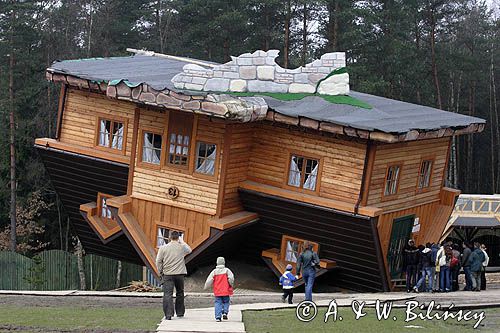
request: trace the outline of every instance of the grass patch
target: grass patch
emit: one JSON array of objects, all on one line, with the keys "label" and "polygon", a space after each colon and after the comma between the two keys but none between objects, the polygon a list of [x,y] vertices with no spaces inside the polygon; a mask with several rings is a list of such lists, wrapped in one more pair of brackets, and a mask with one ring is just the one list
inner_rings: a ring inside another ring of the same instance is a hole
[{"label": "grass patch", "polygon": [[315,96],[323,98],[326,101],[333,104],[344,104],[367,109],[371,109],[373,107],[371,105],[353,97],[346,95],[323,95],[311,93],[268,93],[254,92],[256,93],[248,92],[228,92],[226,93],[234,96],[245,97],[262,96],[266,96],[283,101],[287,101],[300,100],[306,97],[311,96]]},{"label": "grass patch", "polygon": [[[298,320],[295,315],[295,309],[272,310],[266,311],[244,311],[243,318],[247,332],[252,333],[279,333],[302,332],[355,332],[360,333],[367,332],[385,332],[392,333],[409,332],[438,333],[451,332],[456,333],[476,331],[485,332],[498,332],[498,325],[500,322],[500,309],[489,309],[485,311],[485,318],[481,323],[482,325],[476,330],[472,329],[477,320],[456,322],[458,320],[448,319],[447,321],[437,320],[423,320],[417,319],[407,323],[403,320],[406,318],[405,309],[393,309],[389,320],[378,321],[374,309],[365,309],[367,315],[355,321],[355,316],[350,307],[338,307],[338,313],[344,320],[333,322],[331,318],[327,323],[324,323],[324,316],[326,312],[326,308],[318,308],[318,315],[313,321],[305,323]],[[396,315],[396,322],[391,318]],[[473,310],[471,311],[478,312],[483,310]]]},{"label": "grass patch", "polygon": [[110,308],[56,307],[32,307],[0,306],[0,323],[5,326],[7,325],[23,327],[32,327],[64,330],[62,329],[74,330],[97,329],[115,331],[125,331],[130,330],[141,331],[155,331],[159,322],[163,316],[162,309],[157,307],[153,308]]}]

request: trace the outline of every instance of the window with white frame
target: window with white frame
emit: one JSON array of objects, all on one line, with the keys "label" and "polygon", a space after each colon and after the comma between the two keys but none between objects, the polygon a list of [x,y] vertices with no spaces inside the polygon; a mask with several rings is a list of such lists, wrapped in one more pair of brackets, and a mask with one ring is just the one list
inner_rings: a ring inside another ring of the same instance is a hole
[{"label": "window with white frame", "polygon": [[210,175],[215,175],[215,170],[216,158],[217,154],[216,149],[217,149],[216,144],[211,144],[199,141],[198,140],[196,148],[196,161],[195,172]]},{"label": "window with white frame", "polygon": [[316,190],[318,174],[319,166],[319,160],[298,155],[292,154],[290,162],[288,180],[288,185],[291,186],[308,190],[314,191]]},{"label": "window with white frame", "polygon": [[101,218],[102,219],[107,222],[112,221],[114,221],[114,218],[111,212],[111,210],[107,204],[107,200],[113,196],[105,194],[99,192],[98,197],[98,203],[99,201],[98,208],[98,213]]},{"label": "window with white frame", "polygon": [[419,172],[418,185],[418,189],[424,189],[430,187],[432,168],[433,164],[433,160],[429,159],[427,160],[422,160]]},{"label": "window with white frame", "polygon": [[186,114],[178,112],[171,112],[169,116],[168,145],[168,153],[167,164],[178,167],[187,168],[188,166],[190,143],[193,125],[193,116],[190,114]]},{"label": "window with white frame", "polygon": [[124,123],[101,118],[99,121],[99,128],[98,145],[102,147],[106,147],[119,150],[123,150],[124,134],[124,130],[125,128]]},{"label": "window with white frame", "polygon": [[398,185],[401,167],[401,165],[393,165],[388,167],[386,175],[384,191],[384,196],[392,195],[396,194],[398,189]]},{"label": "window with white frame", "polygon": [[159,165],[161,160],[162,142],[162,135],[156,133],[144,131],[143,134],[142,160],[144,162]]},{"label": "window with white frame", "polygon": [[179,237],[182,241],[183,239],[184,232],[178,230],[172,229],[165,227],[158,227],[157,232],[157,247],[159,247],[168,244],[171,233],[171,232],[176,231],[179,233]]}]

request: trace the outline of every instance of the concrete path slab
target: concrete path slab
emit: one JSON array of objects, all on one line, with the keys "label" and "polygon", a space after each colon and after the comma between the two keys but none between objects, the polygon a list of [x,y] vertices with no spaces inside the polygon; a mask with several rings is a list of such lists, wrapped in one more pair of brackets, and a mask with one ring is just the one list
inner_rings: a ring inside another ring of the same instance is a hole
[{"label": "concrete path slab", "polygon": [[[222,333],[241,332],[245,332],[244,324],[242,321],[242,312],[246,310],[268,310],[288,308],[295,308],[297,304],[269,303],[255,303],[251,304],[232,304],[230,308],[229,321],[215,322],[214,313],[214,308],[208,308],[187,310],[185,317],[180,319],[164,320],[159,324],[157,331],[159,333],[190,332],[200,333],[205,332],[218,332]],[[350,306],[354,298],[360,301],[366,301],[368,304],[375,303],[377,299],[400,301],[414,298],[413,295],[374,294],[356,294],[357,297],[347,297],[336,299],[337,306]],[[315,302],[317,306],[327,306],[333,298],[319,300]]]}]

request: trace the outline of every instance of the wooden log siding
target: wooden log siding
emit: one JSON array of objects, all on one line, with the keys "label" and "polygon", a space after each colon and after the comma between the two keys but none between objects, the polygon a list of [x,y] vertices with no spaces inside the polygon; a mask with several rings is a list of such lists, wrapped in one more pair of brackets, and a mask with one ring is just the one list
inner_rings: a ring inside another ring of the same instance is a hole
[{"label": "wooden log siding", "polygon": [[[102,94],[83,91],[72,89],[68,89],[64,108],[60,138],[61,142],[74,144],[85,147],[94,148],[96,144],[96,138],[97,120],[100,115],[105,119],[107,115],[111,120],[117,117],[127,120],[127,136],[123,143],[125,147],[125,155],[130,156],[132,141],[134,113],[135,105],[131,103],[126,103],[116,100],[112,100],[107,98]],[[119,150],[114,151],[110,149],[107,152],[118,155],[123,155],[123,152]]]},{"label": "wooden log siding", "polygon": [[[439,199],[447,156],[447,152],[449,143],[449,138],[436,139],[404,143],[377,145],[368,196],[367,205],[383,208],[385,212],[397,211],[398,210],[431,202]],[[388,164],[401,162],[402,167],[399,178],[399,188],[397,193],[389,198],[384,198],[383,193],[387,168]],[[417,182],[420,165],[422,159],[431,155],[435,158],[432,173],[430,188],[424,192],[417,193]]]},{"label": "wooden log siding", "polygon": [[246,180],[248,171],[249,163],[253,140],[254,124],[239,124],[237,125],[233,125],[229,138],[229,159],[226,165],[225,174],[225,178],[223,198],[219,198],[219,200],[223,200],[222,205],[222,212],[221,216],[229,215],[237,212],[243,210],[243,206],[239,197],[238,190],[240,184]]},{"label": "wooden log siding", "polygon": [[127,188],[128,166],[66,152],[53,149],[37,146],[37,150],[40,155],[51,180],[51,184],[56,191],[70,220],[73,229],[80,239],[86,252],[92,253],[133,263],[142,264],[142,261],[125,235],[120,236],[106,244],[104,244],[88,223],[84,219],[80,212],[80,205],[91,202],[96,202],[98,192],[107,193],[111,195],[118,196],[125,194]]},{"label": "wooden log siding", "polygon": [[[158,169],[152,169],[138,162],[142,159],[142,148],[139,143],[143,140],[137,140],[136,165],[134,171],[132,197],[134,198],[156,202],[211,215],[216,214],[221,163],[218,163],[217,178],[208,178],[200,175],[165,165]],[[217,148],[221,152],[219,156],[224,155],[223,148],[225,126],[224,122],[211,120],[207,117],[199,117],[196,137],[191,137],[190,140],[199,140],[217,144]],[[168,120],[168,114],[144,110],[141,109],[139,128],[156,129],[163,134],[163,145],[168,144],[166,128]],[[179,197],[173,200],[167,197],[166,192],[170,186],[176,186],[179,190]],[[194,159],[196,156],[195,145],[191,145],[190,158]],[[164,155],[168,150],[168,146],[163,148],[162,159],[166,159]]]},{"label": "wooden log siding", "polygon": [[300,152],[307,155],[322,157],[322,170],[321,177],[317,183],[321,197],[343,201],[349,203],[356,203],[359,197],[366,151],[366,146],[363,144],[305,133],[299,131],[286,129],[265,124],[257,124],[255,129],[253,138],[254,142],[250,156],[248,175],[248,180],[282,188],[286,186],[288,174],[287,167],[291,152]]},{"label": "wooden log siding", "polygon": [[342,214],[329,209],[288,199],[284,199],[247,190],[240,190],[240,194],[245,207],[249,211],[256,212],[259,216],[259,222],[246,231],[246,238],[253,240],[240,250],[247,253],[249,259],[260,256],[263,250],[280,247],[283,234],[319,243],[319,258],[334,260],[339,268],[328,275],[329,281],[342,288],[366,292],[372,292],[388,290],[385,272],[383,270],[383,259],[378,249],[379,245],[376,228],[372,227],[376,220],[350,214]]},{"label": "wooden log siding", "polygon": [[195,247],[208,237],[210,231],[208,221],[212,216],[205,214],[177,207],[166,205],[145,200],[132,198],[132,212],[145,234],[151,242],[152,246],[156,248],[157,242],[157,227],[161,226],[168,229],[180,230],[185,232],[185,241],[192,246]]}]

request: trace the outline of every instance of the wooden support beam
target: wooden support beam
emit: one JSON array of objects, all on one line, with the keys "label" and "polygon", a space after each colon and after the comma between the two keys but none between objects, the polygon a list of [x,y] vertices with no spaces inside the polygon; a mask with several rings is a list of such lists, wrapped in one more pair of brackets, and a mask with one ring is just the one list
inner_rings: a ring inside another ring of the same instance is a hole
[{"label": "wooden support beam", "polygon": [[132,143],[130,159],[129,168],[128,180],[127,187],[127,195],[131,195],[133,190],[133,180],[135,168],[136,160],[136,156],[138,136],[139,129],[140,109],[136,107],[134,113],[134,118],[132,138]]},{"label": "wooden support beam", "polygon": [[64,83],[62,83],[61,86],[59,98],[58,111],[57,117],[56,132],[55,138],[58,140],[60,137],[64,108],[66,100],[67,85]]},{"label": "wooden support beam", "polygon": [[129,164],[129,156],[111,154],[103,151],[90,148],[83,147],[78,145],[67,143],[48,138],[37,138],[35,141],[35,145],[43,147],[56,149],[87,156],[119,163],[124,164]]},{"label": "wooden support beam", "polygon": [[[290,190],[283,189],[276,187],[253,182],[251,181],[246,181],[240,185],[240,188],[288,199],[333,209],[354,214],[355,212],[355,205],[351,203],[348,203],[337,200],[329,199],[317,196]],[[382,214],[383,210],[379,208],[366,206],[367,207],[360,207],[358,213],[365,216],[374,217]]]}]

